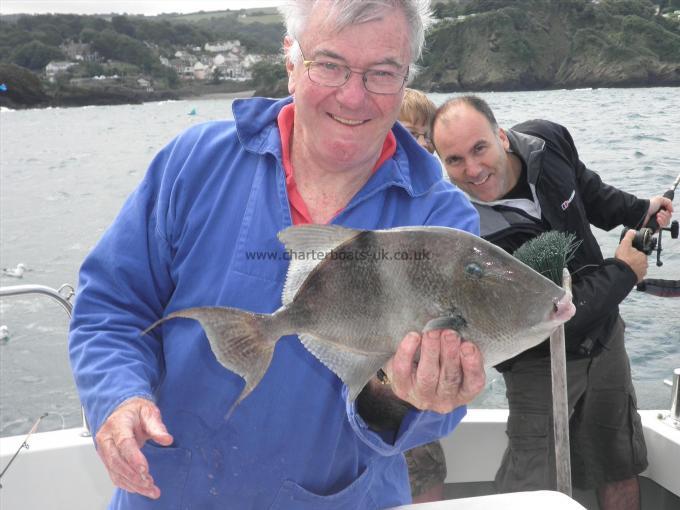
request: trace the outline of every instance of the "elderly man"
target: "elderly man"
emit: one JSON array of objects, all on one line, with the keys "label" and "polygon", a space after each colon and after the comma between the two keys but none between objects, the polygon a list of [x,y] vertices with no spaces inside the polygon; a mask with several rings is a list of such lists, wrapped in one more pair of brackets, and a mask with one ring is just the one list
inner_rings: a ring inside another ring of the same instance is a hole
[{"label": "elderly man", "polygon": [[[567,128],[545,120],[527,121],[506,131],[500,128],[488,104],[474,95],[451,99],[438,109],[433,124],[434,145],[450,178],[471,196],[480,213],[482,236],[510,252],[545,230],[572,232],[581,242],[568,266],[573,275],[573,291],[577,314],[565,325],[572,456],[572,475],[575,488],[597,489],[602,510],[639,509],[639,489],[636,476],[647,466],[645,445],[624,342],[624,326],[617,307],[647,271],[647,256],[632,246],[633,231],[622,240],[613,257],[604,260],[590,224],[608,230],[622,224],[639,229],[654,215],[661,226],[668,225],[673,208],[669,199],[658,196],[645,201],[608,185],[582,163]],[[505,379],[510,413],[507,426],[509,443],[496,477],[497,489],[504,491],[555,489],[555,468],[551,421],[550,364],[547,341],[498,366]]]},{"label": "elderly man", "polygon": [[442,181],[437,161],[419,148],[408,132],[396,123],[410,67],[420,55],[429,18],[428,2],[413,0],[299,0],[282,9],[288,30],[284,42],[291,98],[279,101],[258,98],[233,102],[234,121],[207,123],[187,130],[160,152],[115,221],[82,265],[70,339],[70,354],[75,378],[101,457],[117,488],[111,509],[190,508],[286,508],[297,509],[382,508],[411,501],[404,451],[449,433],[462,418],[467,403],[483,388],[484,374],[480,351],[450,331],[412,332],[404,338],[391,362],[392,399],[402,404],[403,416],[388,429],[374,430],[363,417],[372,412],[370,384],[354,403],[339,379],[305,350],[296,337],[284,337],[278,344],[270,367],[258,387],[225,418],[243,387],[243,380],[218,364],[201,329],[192,321],[174,321],[143,337],[139,332],[169,312],[193,306],[218,305],[270,313],[279,307],[288,263],[276,233],[293,224],[331,223],[372,230],[407,225],[445,225],[478,232],[478,216],[465,197]]}]

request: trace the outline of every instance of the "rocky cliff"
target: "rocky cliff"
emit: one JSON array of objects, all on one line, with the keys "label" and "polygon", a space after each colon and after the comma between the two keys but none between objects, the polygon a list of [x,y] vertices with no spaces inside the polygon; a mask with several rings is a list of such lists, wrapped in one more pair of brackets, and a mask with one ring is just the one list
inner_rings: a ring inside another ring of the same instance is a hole
[{"label": "rocky cliff", "polygon": [[423,70],[412,86],[426,90],[443,92],[497,90],[525,90],[554,88],[680,85],[680,24],[659,16],[648,2],[609,2],[595,3],[585,0],[518,0],[513,2],[494,2],[507,5],[491,10],[447,18],[438,23],[428,36],[427,50],[422,63]]}]

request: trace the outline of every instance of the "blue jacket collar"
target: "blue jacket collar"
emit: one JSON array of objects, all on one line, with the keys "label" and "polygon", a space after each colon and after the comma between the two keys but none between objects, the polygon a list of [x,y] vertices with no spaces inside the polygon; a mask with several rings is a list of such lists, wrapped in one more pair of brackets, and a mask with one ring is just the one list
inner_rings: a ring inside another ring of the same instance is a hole
[{"label": "blue jacket collar", "polygon": [[[407,130],[396,122],[392,129],[397,141],[397,148],[394,156],[385,162],[353,199],[352,203],[366,198],[381,190],[391,186],[401,187],[411,196],[415,197],[425,194],[442,179],[441,168],[438,161],[419,146]],[[271,153],[280,163],[282,157],[279,131],[276,121],[279,111],[293,100],[292,96],[278,100],[256,97],[258,98],[238,99],[234,100],[232,107],[238,137],[246,150],[259,154]]]}]

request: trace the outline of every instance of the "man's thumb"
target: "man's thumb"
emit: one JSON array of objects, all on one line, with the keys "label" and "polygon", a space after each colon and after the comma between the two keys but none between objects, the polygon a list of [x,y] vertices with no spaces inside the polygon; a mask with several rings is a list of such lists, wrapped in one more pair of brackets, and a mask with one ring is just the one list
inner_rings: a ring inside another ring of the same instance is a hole
[{"label": "man's thumb", "polygon": [[141,414],[143,426],[148,436],[154,441],[165,446],[172,444],[173,438],[167,430],[161,418],[160,410],[152,403],[151,404],[143,408]]}]

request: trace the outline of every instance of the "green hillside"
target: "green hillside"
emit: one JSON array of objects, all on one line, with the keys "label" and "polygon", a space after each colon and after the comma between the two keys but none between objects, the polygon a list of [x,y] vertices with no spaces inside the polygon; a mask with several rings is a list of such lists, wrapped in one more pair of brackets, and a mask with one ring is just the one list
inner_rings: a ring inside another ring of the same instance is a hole
[{"label": "green hillside", "polygon": [[656,6],[646,0],[603,0],[597,3],[587,0],[519,0],[507,1],[482,0],[451,4],[446,8],[439,8],[438,13],[443,18],[428,35],[428,49],[423,59],[423,71],[413,86],[435,91],[484,90],[521,90],[604,86],[680,85],[680,22],[657,11]]},{"label": "green hillside", "polygon": [[[0,16],[0,61],[3,79],[12,83],[13,96],[0,95],[0,105],[29,106],[63,102],[67,94],[71,101],[86,105],[90,93],[96,102],[125,102],[127,97],[140,101],[176,95],[198,94],[221,85],[230,89],[257,90],[258,94],[274,96],[287,93],[280,55],[284,26],[275,8],[264,8],[163,15],[152,17],[109,14],[94,16],[62,15],[22,15]],[[411,85],[426,91],[528,90],[558,88],[680,85],[680,0],[453,0],[438,0],[432,6],[438,21],[428,35],[421,64],[422,72]],[[184,69],[167,64],[180,53],[200,55],[206,42],[240,40],[243,55],[258,54],[266,57],[253,68],[251,82],[221,84],[217,74],[211,87],[190,83],[177,75]],[[49,61],[68,59],[67,49],[75,44],[86,45],[95,58],[74,63],[56,82],[46,80],[45,67]],[[96,76],[118,76],[119,85],[94,87],[89,93],[78,84]],[[151,81],[155,92],[149,96],[136,81]],[[33,72],[34,79],[24,73]]]}]

